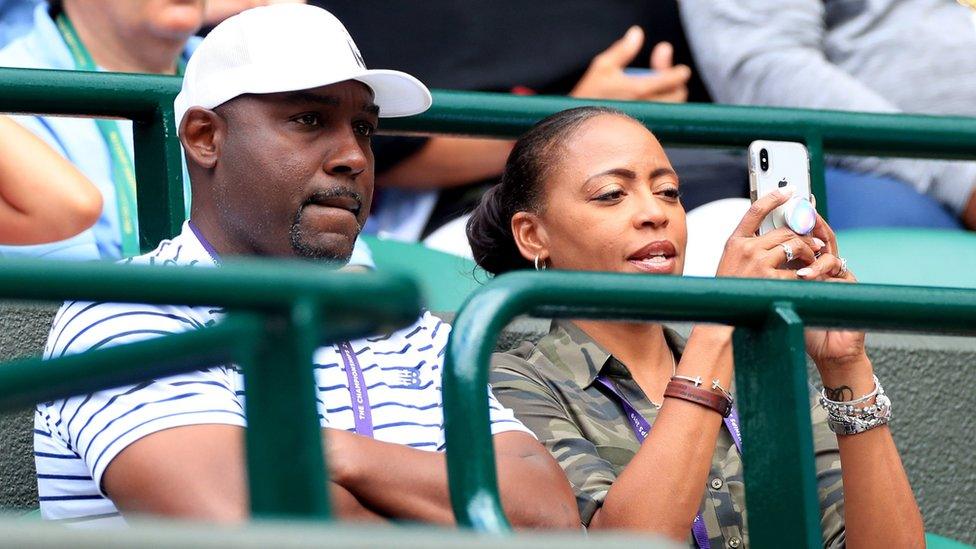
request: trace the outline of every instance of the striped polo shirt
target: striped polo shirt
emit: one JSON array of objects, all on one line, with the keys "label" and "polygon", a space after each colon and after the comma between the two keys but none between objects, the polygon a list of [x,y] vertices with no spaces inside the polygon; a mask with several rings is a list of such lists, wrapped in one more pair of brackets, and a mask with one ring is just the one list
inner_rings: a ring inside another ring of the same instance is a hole
[{"label": "striped polo shirt", "polygon": [[[37,405],[35,417],[34,438],[40,508],[44,518],[82,526],[125,524],[118,510],[101,489],[102,476],[109,463],[123,448],[144,436],[167,428],[198,424],[222,424],[245,426],[243,376],[238,368],[231,364]],[[443,451],[445,447],[441,394],[441,367],[450,327],[426,311],[414,325],[393,333],[350,342],[361,369],[371,408],[374,438],[423,450]],[[44,358],[59,357],[208,326],[220,321],[223,310],[207,307],[78,302],[66,302],[57,313],[45,349]],[[353,405],[346,369],[337,346],[325,346],[314,352],[314,365],[320,425],[355,432]],[[168,266],[218,266],[216,254],[190,224],[184,224],[181,235],[163,242],[152,252],[128,261],[133,263]],[[494,399],[489,388],[488,394],[493,434],[512,430],[530,432]]]}]

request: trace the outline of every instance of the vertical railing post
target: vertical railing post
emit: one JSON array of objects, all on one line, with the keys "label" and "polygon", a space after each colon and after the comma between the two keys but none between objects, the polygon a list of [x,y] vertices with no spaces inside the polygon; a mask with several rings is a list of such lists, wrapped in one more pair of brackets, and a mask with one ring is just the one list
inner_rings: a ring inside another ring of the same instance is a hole
[{"label": "vertical railing post", "polygon": [[827,193],[825,179],[825,161],[822,135],[818,133],[811,133],[807,138],[806,143],[810,160],[811,191],[815,197],[817,202],[816,206],[817,210],[825,220],[829,220],[828,212]]},{"label": "vertical railing post", "polygon": [[246,439],[248,474],[252,515],[257,516],[285,515],[326,519],[330,517],[322,439],[317,410],[312,358],[318,342],[318,312],[315,303],[304,301],[295,304],[288,313],[270,314],[265,318],[265,335],[251,346],[251,357],[244,362],[247,427]]},{"label": "vertical railing post", "polygon": [[179,233],[186,214],[183,190],[182,153],[175,126],[172,101],[163,100],[151,118],[133,121],[133,133],[137,190],[137,203],[140,250],[147,252],[155,248],[161,240],[173,237]]},{"label": "vertical railing post", "polygon": [[500,501],[490,426],[490,418],[487,393],[491,353],[498,335],[510,317],[495,311],[500,302],[512,308],[516,304],[503,293],[478,292],[471,297],[462,310],[482,312],[484,316],[476,314],[459,315],[449,337],[444,361],[442,393],[447,454],[446,458],[451,501],[457,524],[480,532],[501,533],[511,532],[511,527],[503,511]]},{"label": "vertical railing post", "polygon": [[734,340],[735,375],[743,436],[744,474],[750,543],[753,548],[787,547],[811,549],[822,546],[814,462],[809,391],[806,368],[803,322],[790,304],[775,304],[763,325],[735,328]]}]

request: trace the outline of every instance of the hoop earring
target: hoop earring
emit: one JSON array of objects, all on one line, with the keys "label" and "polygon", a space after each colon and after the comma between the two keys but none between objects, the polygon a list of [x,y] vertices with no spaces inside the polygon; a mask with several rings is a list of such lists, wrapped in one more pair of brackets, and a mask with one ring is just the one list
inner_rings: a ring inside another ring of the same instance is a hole
[{"label": "hoop earring", "polygon": [[542,265],[541,269],[540,267],[540,256],[537,254],[534,259],[534,264],[535,270],[540,271],[548,269],[544,259]]}]

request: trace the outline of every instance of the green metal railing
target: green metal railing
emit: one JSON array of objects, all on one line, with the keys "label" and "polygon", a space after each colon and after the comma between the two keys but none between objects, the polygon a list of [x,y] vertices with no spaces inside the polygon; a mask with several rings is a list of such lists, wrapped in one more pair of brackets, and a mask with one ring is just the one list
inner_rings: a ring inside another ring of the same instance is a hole
[{"label": "green metal railing", "polygon": [[[821,214],[827,215],[824,179],[824,153],[932,158],[976,159],[976,119],[972,118],[710,105],[581,100],[565,97],[531,96],[434,90],[434,106],[426,113],[413,117],[383,120],[381,131],[388,133],[450,134],[506,138],[515,138],[546,115],[577,106],[592,104],[615,106],[644,123],[666,144],[743,148],[754,139],[774,139],[804,142],[810,151],[812,184]],[[0,69],[0,112],[126,117],[134,121],[134,134],[141,243],[143,250],[152,249],[158,241],[175,235],[184,216],[179,146],[172,114],[172,101],[179,90],[179,77],[23,69]]]},{"label": "green metal railing", "polygon": [[[916,329],[923,321],[928,329],[971,330],[976,310],[976,294],[964,290],[804,284],[735,280],[709,281],[612,275],[549,273],[503,276],[474,295],[457,319],[450,345],[444,385],[452,499],[459,522],[486,531],[504,531],[508,527],[498,503],[484,392],[490,343],[506,321],[520,312],[549,316],[715,321],[736,324],[737,385],[743,403],[750,530],[755,546],[780,545],[814,546],[817,539],[815,490],[811,483],[810,432],[802,354],[802,324]],[[327,498],[320,490],[324,467],[308,397],[288,406],[275,395],[311,393],[308,359],[315,343],[352,337],[412,320],[417,312],[417,289],[398,278],[344,278],[308,268],[295,270],[265,265],[199,271],[110,266],[19,263],[7,260],[0,272],[0,298],[109,300],[225,306],[230,311],[224,324],[194,332],[43,363],[34,360],[0,368],[0,409],[193,368],[227,359],[243,364],[248,382],[248,459],[252,472],[275,458],[295,466],[250,476],[254,512],[326,516]],[[514,138],[544,116],[585,103],[616,106],[648,125],[665,144],[741,147],[760,138],[803,141],[810,149],[813,181],[821,210],[827,206],[823,181],[823,153],[976,159],[976,119],[719,106],[611,102],[435,90],[433,109],[417,117],[384,120],[384,132],[439,133]],[[172,101],[180,85],[177,77],[0,68],[0,112],[122,117],[133,120],[141,244],[145,251],[178,232],[184,215],[179,147],[172,117]],[[763,469],[775,466],[784,473],[775,486],[761,476]],[[157,360],[161,350],[183,363]],[[758,391],[760,368],[763,382],[776,382]],[[293,449],[315,447],[296,457]],[[749,447],[764,447],[764,451],[749,455]],[[264,437],[279,444],[255,444]],[[139,372],[123,367],[139,363]]]},{"label": "green metal railing", "polygon": [[157,268],[145,266],[38,262],[6,259],[0,269],[0,299],[72,300],[190,305],[226,308],[226,317],[217,324],[188,332],[50,360],[28,359],[0,365],[0,412],[10,412],[47,401],[232,362],[244,369],[247,422],[246,444],[251,512],[256,516],[330,517],[321,431],[317,413],[312,356],[317,346],[389,331],[414,323],[421,310],[417,286],[400,276],[377,274],[340,274],[312,264],[253,261],[222,265],[220,269]]},{"label": "green metal railing", "polygon": [[720,280],[577,272],[529,272],[501,275],[472,295],[455,319],[446,354],[443,384],[447,454],[453,508],[459,523],[482,531],[503,532],[510,530],[498,498],[487,402],[483,395],[489,376],[489,361],[498,333],[517,315],[525,314],[545,318],[573,318],[658,321],[699,321],[736,325],[733,342],[737,393],[743,438],[744,474],[750,543],[753,548],[822,547],[815,473],[803,326],[973,333],[976,329],[976,290],[729,279]]}]

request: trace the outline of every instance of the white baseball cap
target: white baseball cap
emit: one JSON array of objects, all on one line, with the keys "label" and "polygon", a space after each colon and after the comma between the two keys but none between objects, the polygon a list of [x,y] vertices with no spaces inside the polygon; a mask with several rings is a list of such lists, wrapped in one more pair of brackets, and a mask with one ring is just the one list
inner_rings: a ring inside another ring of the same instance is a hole
[{"label": "white baseball cap", "polygon": [[306,4],[276,4],[247,10],[227,19],[214,28],[198,46],[187,64],[181,90],[174,101],[176,125],[178,129],[187,110],[194,106],[211,109],[243,94],[261,94],[303,90],[356,79],[369,86],[374,93],[374,101],[380,108],[380,117],[401,117],[421,113],[430,107],[432,100],[429,90],[416,78],[400,71],[367,69],[358,48],[341,22],[326,10]]}]

